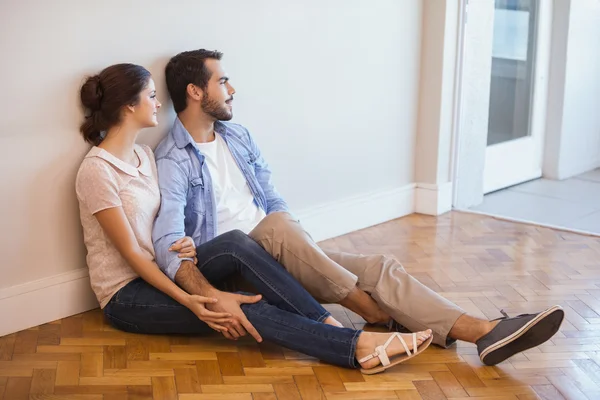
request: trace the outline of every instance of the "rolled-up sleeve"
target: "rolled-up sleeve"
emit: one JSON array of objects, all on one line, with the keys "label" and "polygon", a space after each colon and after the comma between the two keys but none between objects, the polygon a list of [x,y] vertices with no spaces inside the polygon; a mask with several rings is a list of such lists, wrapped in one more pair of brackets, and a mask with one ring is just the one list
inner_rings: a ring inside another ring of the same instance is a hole
[{"label": "rolled-up sleeve", "polygon": [[157,160],[158,178],[161,196],[161,205],[153,229],[153,242],[155,249],[157,262],[162,271],[172,280],[175,281],[175,276],[183,260],[193,260],[189,258],[179,258],[177,251],[169,251],[170,246],[179,239],[185,236],[185,216],[184,212],[187,201],[188,180],[186,174],[175,161],[166,158]]}]

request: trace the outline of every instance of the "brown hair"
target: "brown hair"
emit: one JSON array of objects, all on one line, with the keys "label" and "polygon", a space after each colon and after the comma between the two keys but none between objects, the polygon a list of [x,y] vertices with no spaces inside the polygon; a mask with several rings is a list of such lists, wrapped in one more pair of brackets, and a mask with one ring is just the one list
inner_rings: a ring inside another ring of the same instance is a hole
[{"label": "brown hair", "polygon": [[150,72],[141,66],[133,64],[116,64],[106,68],[97,75],[87,78],[80,91],[81,104],[87,109],[84,121],[80,127],[80,131],[86,141],[94,145],[100,144],[104,138],[106,131],[121,121],[121,111],[124,106],[137,104],[140,99],[140,93],[147,85],[151,76]]},{"label": "brown hair", "polygon": [[187,104],[187,86],[191,83],[205,90],[208,83],[211,77],[211,73],[205,65],[206,59],[212,59],[221,60],[223,54],[221,52],[202,49],[199,49],[180,53],[170,59],[165,69],[167,88],[173,104],[176,113],[186,110]]}]

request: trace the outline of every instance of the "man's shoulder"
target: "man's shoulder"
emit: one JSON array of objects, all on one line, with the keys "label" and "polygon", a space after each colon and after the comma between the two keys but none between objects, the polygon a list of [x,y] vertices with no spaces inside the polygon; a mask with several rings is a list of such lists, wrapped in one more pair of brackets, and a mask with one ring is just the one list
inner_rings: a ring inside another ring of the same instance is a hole
[{"label": "man's shoulder", "polygon": [[247,141],[249,134],[248,130],[243,126],[240,124],[235,123],[227,121],[220,121],[220,125],[221,123],[226,129],[228,133],[233,135],[237,137],[242,140]]},{"label": "man's shoulder", "polygon": [[155,157],[157,161],[164,159],[172,159],[177,162],[187,155],[185,149],[181,149],[176,146],[175,138],[171,129],[166,135],[160,142],[154,151]]}]

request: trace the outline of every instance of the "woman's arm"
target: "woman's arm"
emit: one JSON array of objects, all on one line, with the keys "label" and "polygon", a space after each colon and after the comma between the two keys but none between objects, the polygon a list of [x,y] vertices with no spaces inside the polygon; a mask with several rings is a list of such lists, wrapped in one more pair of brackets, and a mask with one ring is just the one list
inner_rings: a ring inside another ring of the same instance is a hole
[{"label": "woman's arm", "polygon": [[230,314],[213,312],[206,309],[205,303],[215,303],[216,299],[186,293],[163,273],[155,262],[150,260],[145,256],[140,247],[121,206],[105,209],[94,214],[103,230],[119,252],[137,274],[148,283],[169,296],[192,311],[212,328],[218,331],[228,331],[222,324],[229,321]]}]

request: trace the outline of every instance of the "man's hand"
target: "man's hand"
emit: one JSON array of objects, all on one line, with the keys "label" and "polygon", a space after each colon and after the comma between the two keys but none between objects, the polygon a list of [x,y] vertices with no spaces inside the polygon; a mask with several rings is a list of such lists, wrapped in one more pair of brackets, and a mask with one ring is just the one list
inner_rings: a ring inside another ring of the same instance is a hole
[{"label": "man's hand", "polygon": [[185,306],[191,310],[197,317],[208,325],[213,329],[226,335],[228,329],[224,324],[230,324],[232,320],[232,314],[225,312],[214,312],[207,309],[207,304],[214,304],[218,302],[216,298],[200,296],[198,295],[189,295],[188,299]]},{"label": "man's hand", "polygon": [[227,321],[221,324],[228,329],[225,331],[221,331],[226,338],[236,340],[240,337],[244,336],[248,333],[255,338],[257,342],[262,342],[262,338],[253,326],[248,320],[241,309],[240,304],[252,304],[261,301],[262,295],[248,296],[220,291],[216,290],[210,292],[209,296],[215,298],[219,301],[205,305],[210,310],[218,313],[231,314],[231,318]]},{"label": "man's hand", "polygon": [[169,251],[175,251],[179,252],[178,258],[190,258],[194,259],[194,263],[197,263],[196,254],[196,249],[194,241],[191,237],[186,236],[176,241],[169,249]]},{"label": "man's hand", "polygon": [[197,294],[189,296],[195,300],[189,307],[198,317],[212,328],[223,333],[228,339],[236,339],[249,333],[259,342],[263,340],[243,313],[240,304],[255,303],[261,300],[261,296],[247,296],[219,291],[212,286],[201,273],[195,264],[187,260],[183,260],[175,276],[175,282],[187,292]]}]

